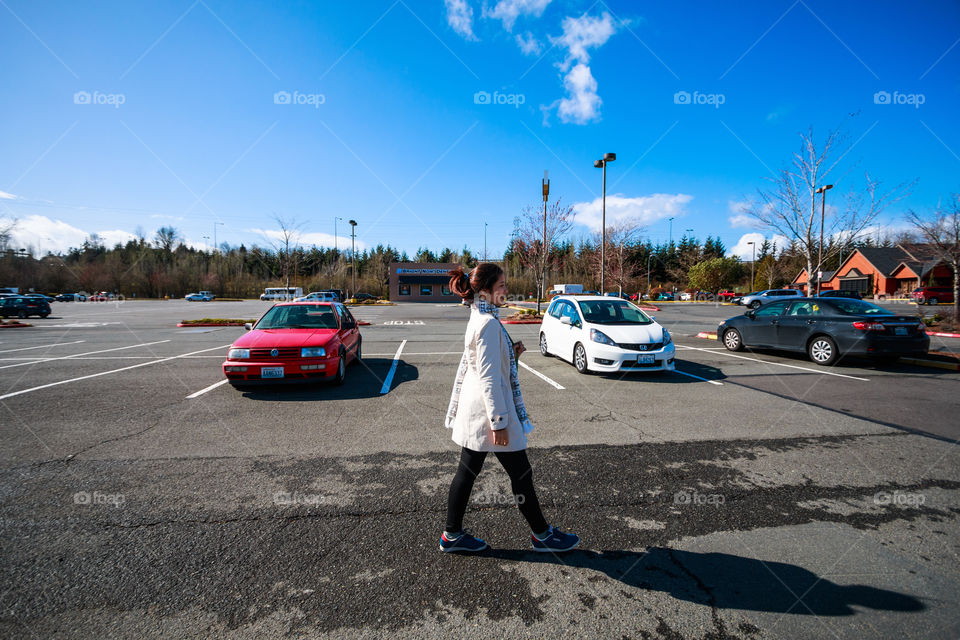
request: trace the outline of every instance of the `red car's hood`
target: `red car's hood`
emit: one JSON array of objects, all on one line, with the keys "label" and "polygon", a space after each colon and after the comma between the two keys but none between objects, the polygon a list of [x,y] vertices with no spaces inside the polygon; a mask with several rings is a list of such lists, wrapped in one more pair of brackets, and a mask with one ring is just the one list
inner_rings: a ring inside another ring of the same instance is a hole
[{"label": "red car's hood", "polygon": [[234,342],[233,348],[276,347],[294,347],[323,346],[337,333],[337,329],[266,329],[262,330],[252,330],[242,336]]}]

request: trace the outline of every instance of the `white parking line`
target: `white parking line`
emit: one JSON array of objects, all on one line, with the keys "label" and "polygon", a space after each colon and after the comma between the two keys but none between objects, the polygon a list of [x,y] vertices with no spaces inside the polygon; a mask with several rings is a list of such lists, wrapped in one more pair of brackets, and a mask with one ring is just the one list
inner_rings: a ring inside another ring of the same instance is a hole
[{"label": "white parking line", "polygon": [[517,363],[535,375],[554,387],[559,390],[563,390],[565,388],[555,381],[551,379],[545,375],[535,370],[523,362],[518,360]]},{"label": "white parking line", "polygon": [[219,346],[178,355],[163,358],[103,372],[96,373],[47,384],[1,395],[0,400],[60,385],[79,381],[128,370],[181,358],[195,354],[229,347],[232,343]]},{"label": "white parking line", "polygon": [[407,341],[405,338],[399,346],[394,357],[391,367],[385,379],[380,392],[381,394],[385,394],[389,392],[394,374],[398,366],[400,355]]},{"label": "white parking line", "polygon": [[703,381],[719,386],[723,386],[723,383],[717,381],[704,378],[688,373],[675,369],[674,368],[673,372]]},{"label": "white parking line", "polygon": [[19,351],[36,349],[45,348],[49,348],[85,342],[85,340],[78,340],[74,341],[65,343],[58,343],[47,345],[43,345],[28,347],[13,349],[9,349],[0,351],[0,353],[6,353]]},{"label": "white parking line", "polygon": [[[852,379],[860,381],[869,381],[869,379],[817,369],[763,360],[735,354],[724,351],[718,351],[717,354],[758,362],[765,364],[797,369],[814,373]],[[703,348],[676,345],[676,348],[710,352],[708,353],[715,353]]]},{"label": "white parking line", "polygon": [[114,348],[94,351],[60,357],[42,358],[37,358],[27,362],[22,362],[15,364],[0,366],[0,369],[3,369],[61,360],[72,359],[82,356],[128,349],[139,347],[153,345],[168,342],[171,340],[164,340]]},{"label": "white parking line", "polygon": [[[426,355],[462,355],[462,351],[446,351],[444,352],[417,352],[413,353],[409,352],[406,353],[407,356]],[[389,356],[392,354],[386,353],[363,353],[364,357],[382,357]]]},{"label": "white parking line", "polygon": [[192,399],[204,394],[228,382],[227,378],[217,382],[187,396],[185,399]]}]

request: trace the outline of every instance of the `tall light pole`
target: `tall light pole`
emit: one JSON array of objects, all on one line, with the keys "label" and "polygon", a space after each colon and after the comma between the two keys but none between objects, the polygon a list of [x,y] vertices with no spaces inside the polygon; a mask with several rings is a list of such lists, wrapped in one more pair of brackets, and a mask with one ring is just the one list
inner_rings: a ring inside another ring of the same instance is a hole
[{"label": "tall light pole", "polygon": [[351,257],[353,265],[352,270],[352,285],[351,298],[356,294],[356,268],[355,245],[355,229],[357,222],[352,219],[348,221],[351,226]]},{"label": "tall light pole", "polygon": [[207,236],[205,235],[201,237],[205,240],[205,244],[208,248],[210,246],[209,244],[210,236]]},{"label": "tall light pole", "polygon": [[605,247],[606,243],[605,224],[605,198],[606,176],[606,169],[607,163],[616,160],[616,153],[605,153],[603,158],[594,162],[595,168],[602,168],[603,172],[602,201],[602,231],[600,264],[600,292],[602,296],[605,292]]},{"label": "tall light pole", "polygon": [[755,254],[755,247],[756,241],[751,241],[746,243],[752,246],[751,274],[750,285],[749,287],[752,292],[754,285],[754,276]]},{"label": "tall light pole", "polygon": [[825,192],[833,187],[832,183],[818,188],[815,192],[816,193],[822,194],[821,223],[820,228],[820,235],[818,255],[817,278],[817,283],[816,292],[818,296],[820,292],[821,283],[823,244],[824,216],[825,216]]},{"label": "tall light pole", "polygon": [[548,176],[548,170],[545,170],[542,182],[543,210],[543,232],[542,245],[541,282],[537,297],[537,314],[539,315],[541,311],[540,307],[541,299],[545,297],[545,293],[547,253],[547,203],[548,199],[550,182]]},{"label": "tall light pole", "polygon": [[335,230],[334,238],[335,242],[335,255],[338,251],[337,244],[337,223],[336,225],[337,220],[344,220],[342,219],[344,218],[335,216],[334,218]]},{"label": "tall light pole", "polygon": [[488,223],[484,221],[484,261],[488,260],[487,259],[487,229]]},{"label": "tall light pole", "polygon": [[672,245],[672,222],[674,218],[675,217],[670,217],[669,220],[669,245]]},{"label": "tall light pole", "polygon": [[214,221],[213,226],[214,250],[219,251],[217,244],[217,237],[216,235],[217,231],[216,229],[217,225],[224,225],[224,223],[222,222],[218,222]]}]

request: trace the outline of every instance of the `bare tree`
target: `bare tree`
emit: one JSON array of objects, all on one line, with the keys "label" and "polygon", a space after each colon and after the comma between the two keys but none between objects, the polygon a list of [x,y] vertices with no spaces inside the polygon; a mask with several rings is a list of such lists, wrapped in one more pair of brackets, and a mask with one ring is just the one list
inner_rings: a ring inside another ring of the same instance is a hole
[{"label": "bare tree", "polygon": [[155,245],[167,253],[171,252],[179,243],[181,239],[179,232],[173,227],[162,227],[155,232]]},{"label": "bare tree", "polygon": [[[628,283],[638,272],[640,265],[636,264],[632,259],[635,244],[643,229],[636,219],[629,218],[619,220],[607,226],[607,246],[605,251],[606,273],[617,286],[620,294],[628,287]],[[600,253],[596,252],[593,256],[593,267],[599,272]],[[598,246],[602,240],[600,234],[596,234],[595,241]]]},{"label": "bare tree", "polygon": [[9,248],[9,244],[13,233],[18,223],[18,219],[14,218],[12,219],[0,221],[0,251],[5,251]]},{"label": "bare tree", "polygon": [[928,220],[923,218],[912,210],[908,211],[907,218],[921,236],[933,249],[936,255],[953,269],[953,292],[954,296],[953,315],[955,321],[960,319],[960,194],[954,194],[948,208],[939,207]]},{"label": "bare tree", "polygon": [[268,238],[277,255],[281,269],[281,275],[285,288],[290,289],[290,273],[294,270],[297,256],[295,250],[298,245],[298,240],[302,224],[293,219],[287,219],[275,214],[271,216],[279,228],[279,238]]},{"label": "bare tree", "polygon": [[[822,201],[817,189],[828,185],[835,168],[851,149],[838,131],[829,131],[821,147],[816,144],[812,128],[801,136],[800,149],[793,154],[791,166],[781,170],[777,176],[769,179],[772,185],[769,189],[758,189],[759,199],[746,207],[745,212],[767,228],[775,230],[794,242],[806,260],[808,279],[808,293],[812,292],[812,281],[826,259],[841,247],[855,241],[886,207],[907,195],[914,183],[902,183],[887,191],[882,191],[880,181],[874,180],[865,172],[865,183],[858,191],[853,186],[847,193],[843,207],[832,207],[829,214],[822,211]],[[822,237],[839,237],[843,240],[830,248],[823,247],[821,240],[821,216],[823,216]],[[838,175],[835,181],[838,185],[843,181],[845,175]]]},{"label": "bare tree", "polygon": [[[573,223],[573,208],[562,204],[561,199],[557,199],[545,212],[540,205],[531,205],[523,208],[521,216],[514,218],[513,250],[519,257],[523,265],[534,270],[534,279],[539,293],[537,313],[540,313],[540,301],[544,296],[546,270],[559,264],[559,259],[551,250],[556,242],[569,231]],[[544,234],[547,240],[544,244]]]}]

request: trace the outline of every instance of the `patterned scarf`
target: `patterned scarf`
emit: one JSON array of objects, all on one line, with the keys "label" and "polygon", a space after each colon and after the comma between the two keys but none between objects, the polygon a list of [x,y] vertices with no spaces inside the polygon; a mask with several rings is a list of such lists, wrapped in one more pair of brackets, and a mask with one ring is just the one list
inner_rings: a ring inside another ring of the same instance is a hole
[{"label": "patterned scarf", "polygon": [[[525,433],[529,433],[533,430],[533,426],[528,417],[523,400],[519,384],[518,368],[512,341],[506,329],[499,321],[499,311],[497,307],[478,297],[471,308],[477,312],[489,314],[496,318],[501,327],[503,338],[509,347],[508,351],[510,360],[510,382],[517,415]],[[448,428],[453,428],[453,421],[456,415],[462,383],[467,369],[467,354],[465,350],[459,365],[444,425]]]}]

